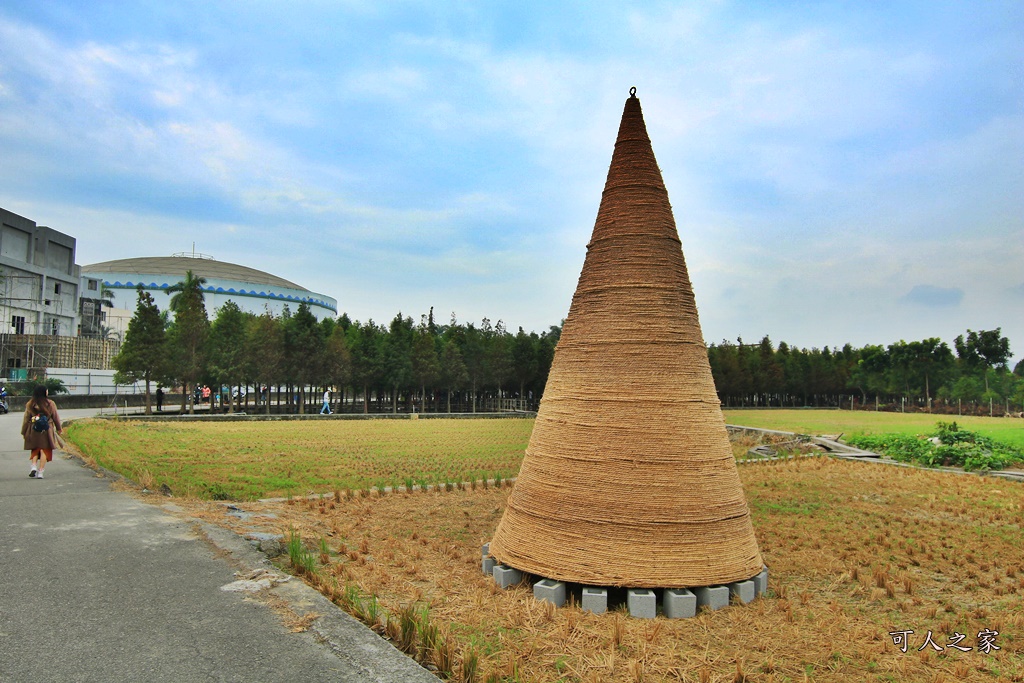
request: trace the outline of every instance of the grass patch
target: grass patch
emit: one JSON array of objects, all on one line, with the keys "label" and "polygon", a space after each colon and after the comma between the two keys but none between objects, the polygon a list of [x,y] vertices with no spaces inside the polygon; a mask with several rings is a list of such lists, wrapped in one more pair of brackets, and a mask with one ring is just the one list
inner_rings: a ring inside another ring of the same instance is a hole
[{"label": "grass patch", "polygon": [[928,438],[903,434],[855,435],[847,439],[852,445],[884,454],[901,461],[914,463],[930,467],[941,466],[961,467],[967,470],[999,470],[1024,463],[1024,449],[1011,446],[962,428],[955,422],[948,423],[940,421]]},{"label": "grass patch", "polygon": [[1024,420],[1011,418],[995,418],[970,416],[956,417],[923,413],[902,413],[862,411],[779,409],[724,410],[726,423],[745,426],[816,435],[822,434],[869,435],[890,433],[912,435],[924,434],[934,432],[937,421],[954,419],[962,427],[998,441],[1020,448],[1024,448]]},{"label": "grass patch", "polygon": [[[152,491],[166,485],[175,495],[237,500],[362,490],[372,487],[421,485],[490,479],[501,482],[517,474],[535,421],[530,419],[474,420],[417,420],[293,422],[163,422],[79,420],[68,426],[69,437],[88,460],[131,478]],[[728,423],[799,433],[861,435],[899,434],[910,438],[934,432],[936,421],[933,415],[817,410],[727,410]],[[1024,420],[970,417],[956,420],[959,426],[1018,449],[1024,449]],[[788,437],[740,435],[733,438],[733,452],[739,460],[757,459],[748,450],[757,445],[770,445],[781,455],[806,453],[804,445],[784,443]],[[985,463],[972,461],[972,466],[983,467]]]},{"label": "grass patch", "polygon": [[85,456],[101,466],[137,480],[143,468],[151,490],[166,485],[177,495],[239,500],[405,485],[411,483],[433,484],[490,478],[506,479],[517,474],[534,422],[526,419],[476,420],[411,420],[295,422],[151,423],[136,421],[84,420],[69,424],[68,436]]}]

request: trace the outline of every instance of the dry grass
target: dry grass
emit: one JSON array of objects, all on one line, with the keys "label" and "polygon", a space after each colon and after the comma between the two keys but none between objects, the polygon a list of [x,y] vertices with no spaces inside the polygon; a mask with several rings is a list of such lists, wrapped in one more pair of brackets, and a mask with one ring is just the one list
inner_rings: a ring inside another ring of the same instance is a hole
[{"label": "dry grass", "polygon": [[772,451],[774,456],[786,456],[820,454],[822,450],[814,446],[810,442],[791,435],[750,432],[730,432],[730,438],[733,454],[737,461],[759,460],[770,456],[751,451],[756,447],[767,447]]},{"label": "dry grass", "polygon": [[[770,568],[770,595],[749,605],[704,613],[687,620],[636,620],[615,612],[596,617],[573,606],[557,610],[534,600],[528,586],[502,591],[480,573],[480,546],[489,539],[501,515],[509,489],[477,489],[367,496],[236,504],[244,510],[274,514],[242,522],[218,502],[180,501],[190,512],[241,532],[298,530],[310,552],[326,560],[308,580],[339,602],[351,606],[353,595],[375,595],[387,616],[377,615],[378,631],[401,636],[396,616],[415,607],[429,607],[430,622],[439,629],[437,651],[420,656],[448,663],[455,675],[474,666],[478,681],[851,681],[1024,681],[1024,660],[1019,649],[1024,629],[1024,487],[1004,481],[817,458],[747,464],[740,468],[761,549]],[[942,647],[956,631],[968,636],[961,644],[976,648],[979,630],[998,630],[998,652],[918,651],[928,630]],[[907,654],[900,652],[888,632],[913,629]],[[328,555],[321,557],[321,539],[327,541]]]}]

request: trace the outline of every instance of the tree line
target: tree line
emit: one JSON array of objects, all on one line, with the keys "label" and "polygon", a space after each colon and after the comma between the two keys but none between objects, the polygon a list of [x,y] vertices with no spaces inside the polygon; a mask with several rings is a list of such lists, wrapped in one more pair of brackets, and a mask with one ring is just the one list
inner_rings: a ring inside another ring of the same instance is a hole
[{"label": "tree line", "polygon": [[911,410],[915,409],[996,413],[1020,411],[1024,406],[1024,360],[1011,371],[1008,365],[1010,354],[1009,340],[996,330],[968,331],[955,339],[952,348],[939,338],[855,348],[848,343],[841,348],[799,349],[782,342],[775,346],[767,336],[756,344],[724,341],[708,346],[709,359],[720,399],[725,407],[763,406],[882,407]]},{"label": "tree line", "polygon": [[287,307],[280,316],[243,312],[230,300],[209,321],[201,289],[206,281],[189,271],[184,280],[167,290],[172,296],[168,312],[161,314],[151,294],[139,288],[136,310],[119,353],[113,360],[116,383],[145,382],[147,413],[151,412],[151,390],[154,383],[182,388],[182,410],[195,386],[230,387],[233,400],[229,408],[254,402],[269,414],[274,393],[277,405],[303,413],[313,397],[329,387],[336,392],[339,406],[364,412],[396,411],[469,412],[507,407],[534,410],[545,385],[561,327],[553,326],[543,333],[509,332],[502,321],[493,324],[485,317],[479,325],[458,322],[454,313],[447,324],[437,323],[432,310],[417,322],[399,312],[387,325],[349,320],[348,315],[317,321],[305,302],[293,313]]},{"label": "tree line", "polygon": [[[227,387],[234,400],[229,409],[254,403],[270,413],[273,394],[280,409],[301,412],[327,387],[333,390],[339,408],[363,412],[399,411],[468,412],[506,408],[535,409],[543,391],[562,327],[552,325],[545,333],[507,331],[503,322],[460,323],[453,313],[447,324],[436,321],[432,310],[417,321],[398,312],[388,324],[353,321],[346,315],[318,322],[305,303],[280,315],[247,313],[228,301],[209,320],[201,290],[206,281],[189,271],[184,280],[169,288],[170,307],[162,314],[152,296],[140,287],[136,309],[120,351],[113,361],[117,383],[145,382],[147,412],[151,411],[151,384],[182,387],[182,409],[196,386]],[[880,346],[800,349],[765,337],[757,344],[724,341],[708,346],[708,357],[723,407],[762,406],[876,407],[986,409],[1020,407],[1024,401],[1024,362],[1009,372],[1009,341],[998,329],[960,334],[952,348],[937,338]]]}]

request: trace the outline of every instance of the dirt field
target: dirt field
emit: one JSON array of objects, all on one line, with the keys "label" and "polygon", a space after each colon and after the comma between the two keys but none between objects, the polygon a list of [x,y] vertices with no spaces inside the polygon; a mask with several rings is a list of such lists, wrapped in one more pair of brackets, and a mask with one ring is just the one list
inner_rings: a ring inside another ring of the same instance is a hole
[{"label": "dirt field", "polygon": [[[1001,480],[809,457],[741,465],[740,470],[761,549],[770,568],[769,594],[747,606],[734,606],[685,620],[638,620],[615,611],[599,617],[572,607],[557,610],[534,600],[528,586],[502,591],[480,572],[480,546],[488,540],[502,514],[508,487],[348,497],[233,504],[253,516],[242,522],[223,502],[175,500],[191,513],[244,533],[256,531],[301,535],[311,582],[411,652],[471,681],[1024,681],[1024,486]],[[414,611],[428,609],[429,628],[417,640],[411,627]],[[424,652],[424,636],[434,645]]]}]

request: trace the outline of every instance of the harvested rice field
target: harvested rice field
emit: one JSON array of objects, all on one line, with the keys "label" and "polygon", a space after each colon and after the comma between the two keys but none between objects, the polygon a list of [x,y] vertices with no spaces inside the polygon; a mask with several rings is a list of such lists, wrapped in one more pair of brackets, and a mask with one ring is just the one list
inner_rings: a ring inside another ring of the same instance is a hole
[{"label": "harvested rice field", "polygon": [[176,499],[189,513],[238,531],[276,533],[295,542],[278,560],[401,647],[457,681],[731,681],[1024,681],[1024,486],[1002,480],[815,457],[745,463],[739,467],[760,547],[771,572],[768,594],[745,606],[733,606],[685,620],[634,620],[618,610],[597,617],[574,606],[558,609],[534,600],[529,586],[503,591],[480,572],[480,548],[497,525],[510,489],[506,485],[383,495],[341,492],[308,499],[234,503],[249,515],[244,522],[222,502]]},{"label": "harvested rice field", "polygon": [[152,490],[167,487],[177,496],[241,500],[372,488],[420,486],[473,479],[506,479],[517,474],[534,422],[530,418],[488,419],[240,421],[215,422],[82,420],[69,425],[68,437],[90,461],[128,477]]}]

